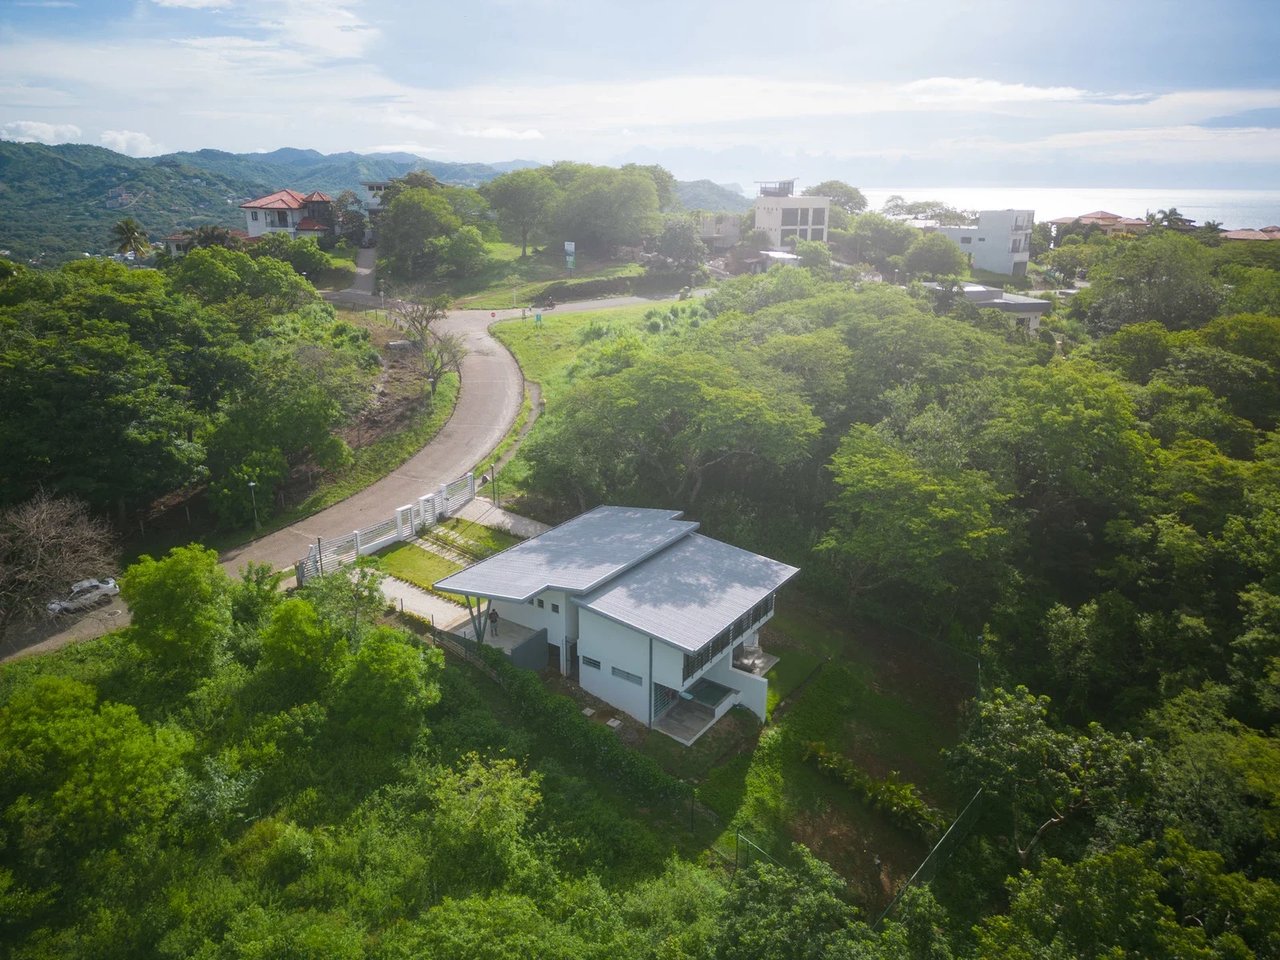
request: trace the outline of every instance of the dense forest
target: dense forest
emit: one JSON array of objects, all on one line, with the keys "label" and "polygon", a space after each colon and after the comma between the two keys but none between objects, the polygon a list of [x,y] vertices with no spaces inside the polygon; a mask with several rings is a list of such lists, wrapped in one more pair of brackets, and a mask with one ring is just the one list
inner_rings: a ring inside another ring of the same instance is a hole
[{"label": "dense forest", "polygon": [[[579,330],[568,381],[519,453],[528,507],[550,518],[604,502],[683,508],[715,535],[803,566],[801,589],[854,619],[932,636],[979,658],[978,693],[945,760],[959,796],[982,792],[976,815],[932,883],[913,886],[882,923],[831,868],[801,848],[731,866],[700,847],[692,823],[701,799],[526,674],[491,661],[489,674],[443,658],[416,634],[386,623],[374,574],[320,578],[286,598],[260,568],[231,580],[199,546],[140,561],[121,578],[134,618],[129,629],[51,658],[31,658],[0,671],[0,937],[15,957],[265,957],[1008,958],[1253,958],[1280,956],[1280,747],[1280,273],[1170,230],[1137,239],[1088,238],[1090,288],[1056,307],[1039,333],[921,288],[846,281],[821,261],[724,282],[700,307],[654,308],[636,324],[593,322]],[[46,361],[74,383],[112,384],[125,428],[103,439],[103,458],[132,443],[124,469],[178,475],[249,436],[294,400],[243,394],[220,371],[233,358],[251,372],[317,341],[354,364],[301,285],[262,278],[287,322],[266,318],[235,294],[274,264],[220,253],[189,259],[166,277],[86,262],[50,275],[11,270],[1,289],[6,382]],[[22,424],[78,411],[72,403],[8,418],[3,441],[21,454],[4,482],[19,497],[42,471],[81,475]],[[813,744],[820,763],[932,840],[945,825],[904,785],[870,784],[852,761]],[[57,394],[39,381],[2,399],[0,411]],[[815,685],[835,711],[846,673],[831,669]],[[138,426],[192,421],[192,436]],[[108,507],[119,490],[74,489]]]},{"label": "dense forest", "polygon": [[332,431],[365,405],[380,363],[365,331],[338,320],[304,277],[282,258],[293,250],[325,259],[312,242],[280,240],[247,254],[216,246],[199,249],[159,270],[133,270],[112,261],[85,260],[46,271],[0,262],[0,444],[0,506],[22,502],[39,490],[76,498],[120,520],[148,508],[157,497],[187,487],[208,483],[212,510],[231,526],[249,517],[248,481],[256,482],[264,516],[271,512],[275,490],[293,467],[305,459],[332,468],[350,455]]}]

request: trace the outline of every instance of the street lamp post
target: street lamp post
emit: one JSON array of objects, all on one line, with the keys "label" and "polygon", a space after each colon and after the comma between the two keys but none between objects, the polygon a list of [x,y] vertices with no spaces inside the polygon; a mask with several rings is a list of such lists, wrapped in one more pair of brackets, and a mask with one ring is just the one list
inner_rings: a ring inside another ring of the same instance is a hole
[{"label": "street lamp post", "polygon": [[256,505],[256,494],[255,490],[256,486],[256,481],[249,481],[248,486],[250,490],[253,509],[255,531],[259,529],[260,525]]}]

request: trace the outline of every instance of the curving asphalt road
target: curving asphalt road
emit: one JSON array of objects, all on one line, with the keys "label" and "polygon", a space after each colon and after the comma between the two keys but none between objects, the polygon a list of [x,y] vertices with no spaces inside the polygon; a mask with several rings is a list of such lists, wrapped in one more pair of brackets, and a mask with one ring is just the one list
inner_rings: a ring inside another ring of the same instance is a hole
[{"label": "curving asphalt road", "polygon": [[[467,310],[451,311],[439,329],[462,336],[468,351],[461,364],[461,389],[452,417],[435,437],[397,470],[351,497],[294,524],[223,553],[221,563],[233,576],[250,561],[288,570],[318,537],[335,538],[393,516],[395,509],[429,493],[481,463],[505,436],[519,414],[524,392],[523,375],[513,355],[488,332],[490,324],[522,316],[519,309],[495,311]],[[110,606],[82,618],[53,633],[43,624],[24,636],[19,631],[0,647],[0,662],[19,656],[52,650],[73,642],[98,636],[129,623],[128,611],[118,597]],[[349,289],[325,297],[330,300],[370,308],[382,306],[383,299],[373,294],[374,250],[359,250],[356,280]],[[638,296],[560,304],[555,312],[578,312],[655,302]]]}]

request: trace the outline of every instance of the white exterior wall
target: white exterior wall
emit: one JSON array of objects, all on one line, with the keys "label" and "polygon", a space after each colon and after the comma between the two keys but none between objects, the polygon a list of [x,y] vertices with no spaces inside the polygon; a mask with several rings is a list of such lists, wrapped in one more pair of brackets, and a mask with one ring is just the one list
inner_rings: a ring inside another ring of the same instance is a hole
[{"label": "white exterior wall", "polygon": [[[825,242],[830,224],[830,198],[801,196],[781,197],[761,197],[756,198],[754,205],[755,217],[755,228],[766,232],[772,245],[776,247],[783,246],[783,230],[797,230],[796,236],[801,239],[816,239]],[[783,211],[792,209],[806,212],[798,215],[804,222],[796,226],[783,227]],[[821,210],[822,224],[814,226],[814,210]]]},{"label": "white exterior wall", "polygon": [[[275,232],[287,232],[291,238],[295,237],[296,224],[302,219],[304,211],[291,209],[283,211],[286,215],[288,226],[282,226],[278,225],[278,213],[281,211],[260,209],[256,210],[244,209],[247,232],[251,238]],[[256,212],[257,220],[253,219]]]},{"label": "white exterior wall", "polygon": [[975,268],[1006,275],[1025,275],[1029,254],[1031,231],[1034,224],[1034,210],[980,211],[978,227],[938,226],[937,231],[955,242],[964,253],[971,256],[972,264]]},{"label": "white exterior wall", "polygon": [[[709,679],[739,692],[734,702],[748,708],[759,717],[762,722],[766,719],[768,690],[768,682],[765,678],[734,669],[732,665],[732,653],[715,661],[703,675]],[[731,650],[736,649],[739,644],[734,644]]]},{"label": "white exterior wall", "polygon": [[[503,621],[509,621],[534,630],[547,629],[547,643],[557,645],[560,651],[561,673],[567,673],[565,638],[568,606],[564,592],[546,591],[536,596],[532,604],[501,600],[492,600],[492,607],[497,610],[500,618],[499,630]],[[543,608],[537,606],[537,599],[543,599]],[[553,603],[559,607],[559,612],[554,612],[552,608]]]},{"label": "white exterior wall", "polygon": [[[649,724],[651,679],[649,668],[650,644],[657,661],[659,648],[675,651],[667,645],[585,609],[580,611],[580,634],[578,642],[579,666],[579,682],[584,690],[625,712],[642,723]],[[641,683],[637,685],[611,674],[614,666],[641,677]],[[589,667],[582,660],[583,656],[600,661],[600,669]]]},{"label": "white exterior wall", "polygon": [[374,182],[362,183],[362,203],[366,212],[373,212],[381,209],[382,193],[389,184],[388,182]]}]

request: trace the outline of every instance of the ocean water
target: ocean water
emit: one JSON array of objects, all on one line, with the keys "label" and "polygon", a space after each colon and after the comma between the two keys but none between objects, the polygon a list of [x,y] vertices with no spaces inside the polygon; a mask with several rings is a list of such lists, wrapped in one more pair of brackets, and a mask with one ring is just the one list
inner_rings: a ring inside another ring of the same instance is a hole
[{"label": "ocean water", "polygon": [[1103,209],[1123,216],[1143,218],[1149,212],[1175,207],[1183,215],[1201,223],[1211,220],[1222,222],[1224,229],[1258,228],[1280,223],[1280,190],[1214,189],[1087,188],[1037,187],[863,187],[862,191],[869,201],[870,209],[879,209],[888,197],[897,194],[908,200],[938,200],[960,209],[1032,209],[1038,222]]}]

